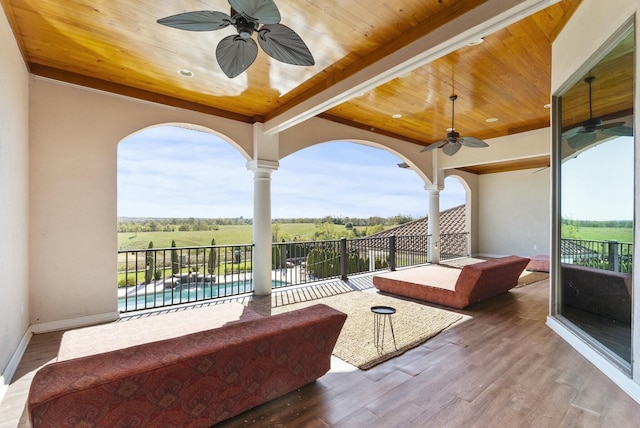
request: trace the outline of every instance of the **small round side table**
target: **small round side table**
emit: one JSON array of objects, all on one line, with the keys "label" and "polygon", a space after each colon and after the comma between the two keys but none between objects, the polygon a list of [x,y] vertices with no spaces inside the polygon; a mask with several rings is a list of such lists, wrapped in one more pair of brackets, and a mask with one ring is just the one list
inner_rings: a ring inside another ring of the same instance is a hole
[{"label": "small round side table", "polygon": [[392,315],[396,313],[396,309],[388,306],[374,306],[370,308],[374,315],[374,339],[377,350],[382,352],[384,345],[384,340],[387,318],[389,323],[395,349],[397,349],[392,319]]}]

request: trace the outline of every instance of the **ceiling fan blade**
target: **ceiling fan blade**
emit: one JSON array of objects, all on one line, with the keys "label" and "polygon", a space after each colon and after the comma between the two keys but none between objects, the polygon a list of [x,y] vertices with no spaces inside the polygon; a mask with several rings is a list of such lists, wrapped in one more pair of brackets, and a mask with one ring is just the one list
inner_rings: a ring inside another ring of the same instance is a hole
[{"label": "ceiling fan blade", "polygon": [[253,63],[257,56],[258,48],[254,40],[250,38],[246,39],[236,35],[232,35],[224,38],[220,41],[216,49],[216,58],[223,72],[230,78],[234,78],[243,72]]},{"label": "ceiling fan blade", "polygon": [[278,9],[273,0],[229,0],[231,7],[236,11],[263,24],[276,24],[280,22],[281,16]]},{"label": "ceiling fan blade", "polygon": [[423,152],[430,151],[437,148],[441,147],[448,142],[446,141],[448,140],[443,140],[431,144],[428,146],[427,146],[420,150],[420,152]]},{"label": "ceiling fan blade", "polygon": [[478,138],[465,136],[458,139],[458,142],[463,145],[469,147],[476,148],[489,147],[489,145],[485,142],[479,139]]},{"label": "ceiling fan blade", "polygon": [[606,123],[599,126],[598,128],[601,129],[605,129],[617,127],[620,126],[622,126],[626,123],[621,121],[621,122]]},{"label": "ceiling fan blade", "polygon": [[578,149],[583,147],[592,142],[596,139],[596,132],[590,133],[580,133],[573,136],[567,139],[567,143],[571,148]]},{"label": "ceiling fan blade", "polygon": [[567,139],[581,133],[585,132],[585,128],[583,126],[579,126],[571,129],[570,129],[562,134],[562,139]]},{"label": "ceiling fan blade", "polygon": [[452,156],[460,149],[462,145],[458,142],[454,142],[456,143],[449,143],[443,147],[443,153],[444,153],[449,156]]},{"label": "ceiling fan blade", "polygon": [[157,20],[157,23],[173,28],[190,31],[209,31],[218,30],[226,27],[231,24],[231,20],[230,16],[222,12],[214,11],[193,11],[174,15],[163,18]]},{"label": "ceiling fan blade", "polygon": [[633,136],[633,128],[631,127],[618,125],[618,126],[613,127],[609,127],[602,129],[601,130],[602,133],[607,135],[618,136]]},{"label": "ceiling fan blade", "polygon": [[311,66],[315,64],[313,56],[304,42],[297,33],[285,25],[279,24],[274,24],[270,25],[263,25],[258,33],[258,42],[262,49],[271,57],[282,62],[295,65],[306,66]]}]

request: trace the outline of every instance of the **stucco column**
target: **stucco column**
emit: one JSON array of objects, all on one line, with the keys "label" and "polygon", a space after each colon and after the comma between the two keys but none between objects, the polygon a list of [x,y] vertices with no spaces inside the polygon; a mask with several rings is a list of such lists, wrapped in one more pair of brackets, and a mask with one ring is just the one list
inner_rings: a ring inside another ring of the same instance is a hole
[{"label": "stucco column", "polygon": [[425,188],[429,193],[428,233],[431,237],[429,244],[429,252],[431,256],[430,263],[440,263],[440,239],[439,194],[442,189],[443,191],[443,186],[437,185],[426,185]]},{"label": "stucco column", "polygon": [[253,237],[254,249],[253,251],[252,280],[255,295],[267,295],[271,294],[272,282],[271,274],[272,270],[271,231],[271,171],[278,169],[278,163],[273,161],[257,160],[247,162],[247,168],[254,173],[253,230]]}]

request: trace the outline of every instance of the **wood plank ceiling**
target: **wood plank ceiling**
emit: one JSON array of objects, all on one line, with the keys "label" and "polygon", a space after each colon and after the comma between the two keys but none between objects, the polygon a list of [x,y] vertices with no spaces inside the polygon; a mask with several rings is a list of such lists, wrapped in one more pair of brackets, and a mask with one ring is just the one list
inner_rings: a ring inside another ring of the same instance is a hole
[{"label": "wood plank ceiling", "polygon": [[[317,62],[311,67],[292,66],[273,60],[260,50],[255,63],[244,73],[234,79],[226,78],[217,64],[214,54],[217,42],[235,31],[232,27],[212,32],[186,32],[165,27],[155,23],[158,18],[183,12],[199,10],[229,11],[228,0],[180,0],[159,2],[155,0],[0,0],[30,72],[37,75],[205,112],[249,123],[272,119],[442,25],[484,4],[488,0],[370,0],[366,1],[276,0],[284,24],[295,30],[308,45]],[[464,47],[419,67],[320,113],[321,117],[424,145],[441,140],[451,124],[450,94],[457,93],[455,127],[463,134],[486,139],[549,126],[550,78],[551,42],[581,0],[563,0],[534,14],[484,37],[484,43]],[[183,77],[178,70],[190,70],[194,77]]]}]

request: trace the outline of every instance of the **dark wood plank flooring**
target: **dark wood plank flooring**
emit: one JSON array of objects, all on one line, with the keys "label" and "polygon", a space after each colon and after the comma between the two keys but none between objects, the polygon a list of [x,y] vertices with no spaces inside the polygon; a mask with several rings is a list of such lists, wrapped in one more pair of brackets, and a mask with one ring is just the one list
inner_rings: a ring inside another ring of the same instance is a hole
[{"label": "dark wood plank flooring", "polygon": [[[640,416],[640,406],[560,338],[544,324],[548,311],[548,279],[519,288],[460,312],[471,317],[403,355],[365,371],[359,370],[333,357],[331,371],[314,383],[219,424],[220,427],[384,427],[611,427],[620,428],[637,426]],[[0,426],[25,426],[24,405],[32,372],[55,356],[61,333],[53,332],[33,337],[0,409]],[[372,293],[369,278],[360,278],[349,285],[353,288]]]}]

